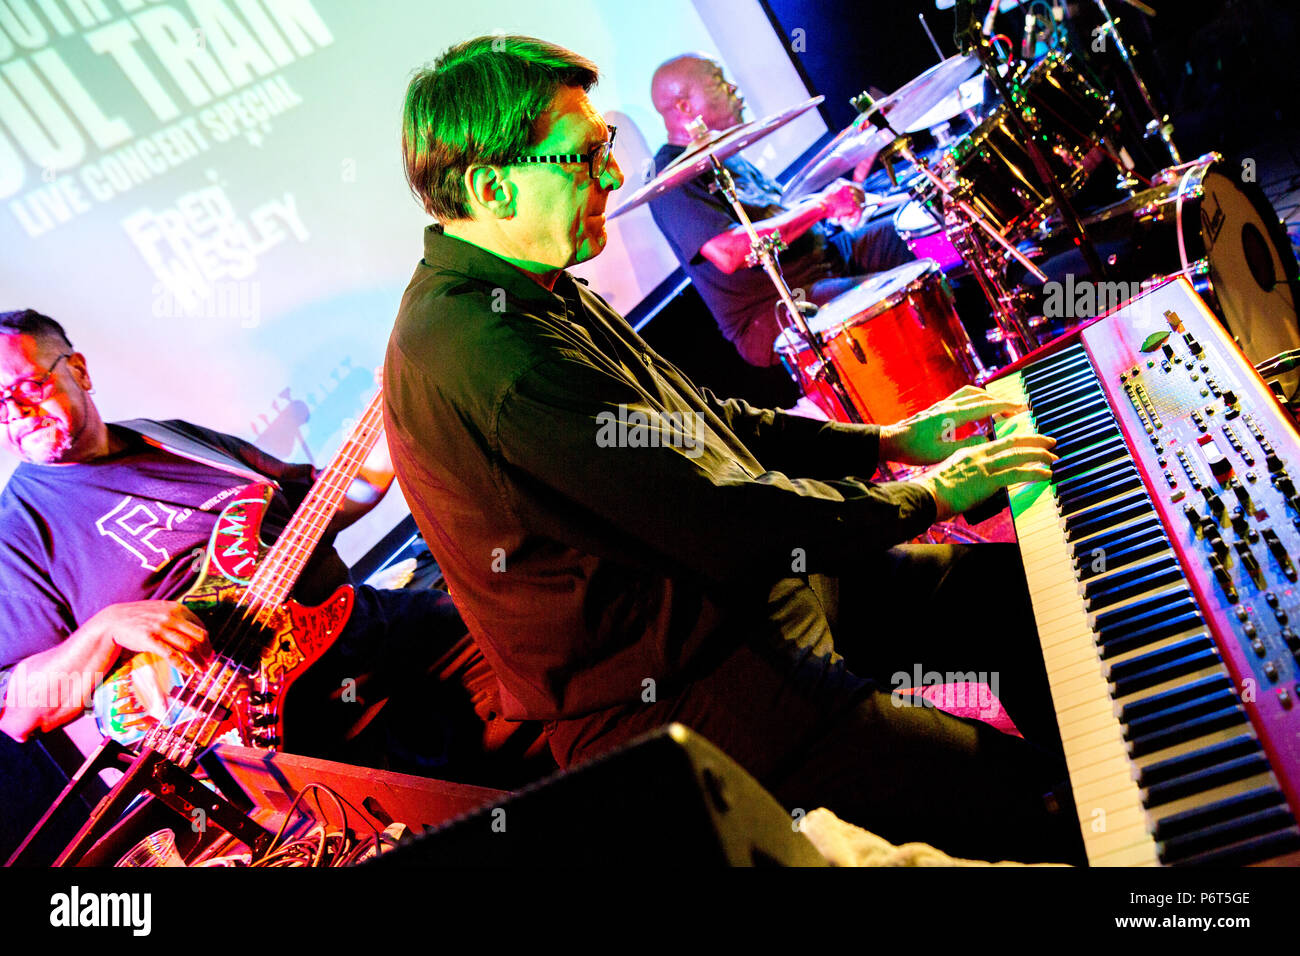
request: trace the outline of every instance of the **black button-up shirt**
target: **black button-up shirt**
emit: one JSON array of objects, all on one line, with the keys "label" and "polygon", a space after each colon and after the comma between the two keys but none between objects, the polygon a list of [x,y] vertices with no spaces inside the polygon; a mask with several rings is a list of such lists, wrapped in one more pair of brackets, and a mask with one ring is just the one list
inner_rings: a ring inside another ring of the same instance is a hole
[{"label": "black button-up shirt", "polygon": [[653,351],[603,299],[563,272],[550,292],[502,259],[433,226],[425,232],[425,253],[404,296],[387,351],[384,380],[387,435],[399,481],[427,543],[443,569],[457,605],[502,684],[507,717],[561,720],[644,700],[647,678],[660,687],[687,686],[693,672],[745,642],[761,642],[816,670],[818,686],[852,692],[862,685],[834,652],[826,620],[806,581],[807,573],[844,571],[862,555],[912,538],[935,520],[934,501],[915,483],[874,483],[879,429],[816,421],[717,399]]}]

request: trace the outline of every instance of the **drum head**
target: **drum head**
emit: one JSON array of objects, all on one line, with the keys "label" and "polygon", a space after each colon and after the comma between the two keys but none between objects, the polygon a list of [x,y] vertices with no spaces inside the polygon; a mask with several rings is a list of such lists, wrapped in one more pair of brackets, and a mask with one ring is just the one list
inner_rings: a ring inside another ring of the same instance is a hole
[{"label": "drum head", "polygon": [[941,227],[940,223],[921,201],[914,199],[900,207],[893,219],[895,229],[902,238],[927,236],[936,233]]},{"label": "drum head", "polygon": [[[1276,224],[1272,209],[1260,210],[1261,198],[1247,193],[1237,181],[1221,172],[1222,166],[1210,170],[1202,180],[1203,198],[1199,208],[1201,237],[1208,252],[1210,280],[1227,328],[1251,362],[1257,364],[1285,350],[1300,348],[1300,317],[1297,312],[1297,265],[1294,253]],[[1300,375],[1292,374],[1282,380],[1288,396],[1295,394]],[[1195,208],[1184,204],[1184,216]]]},{"label": "drum head", "polygon": [[773,349],[775,353],[793,355],[808,347],[804,337],[796,330],[792,328],[784,328],[774,341]]},{"label": "drum head", "polygon": [[894,305],[930,276],[939,274],[938,266],[933,259],[921,259],[872,276],[848,291],[826,303],[810,321],[809,326],[812,331],[824,334],[835,327],[868,320]]}]

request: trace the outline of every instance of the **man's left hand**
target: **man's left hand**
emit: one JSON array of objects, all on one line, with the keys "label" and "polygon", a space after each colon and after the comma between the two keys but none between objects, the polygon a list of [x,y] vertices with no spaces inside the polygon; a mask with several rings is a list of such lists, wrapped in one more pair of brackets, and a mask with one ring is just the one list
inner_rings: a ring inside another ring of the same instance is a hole
[{"label": "man's left hand", "polygon": [[958,441],[956,434],[963,425],[998,415],[1011,415],[1026,410],[1023,404],[997,399],[983,389],[968,385],[923,411],[895,424],[881,427],[879,453],[882,460],[911,465],[927,465],[941,462],[958,450],[983,443],[986,439],[978,434]]}]

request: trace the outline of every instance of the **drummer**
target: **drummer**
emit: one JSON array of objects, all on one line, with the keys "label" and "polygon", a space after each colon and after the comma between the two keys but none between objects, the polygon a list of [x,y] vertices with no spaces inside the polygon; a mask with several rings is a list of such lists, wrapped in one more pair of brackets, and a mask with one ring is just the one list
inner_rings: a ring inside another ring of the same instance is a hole
[{"label": "drummer", "polygon": [[[843,179],[791,208],[781,204],[781,189],[746,160],[737,155],[724,162],[734,178],[741,201],[761,237],[778,230],[790,249],[780,254],[782,271],[795,294],[820,305],[861,281],[866,275],[892,268],[915,258],[887,219],[859,225],[866,199],[863,189]],[[652,215],[686,272],[709,307],[722,332],[748,363],[760,367],[777,363],[773,345],[781,330],[776,292],[762,268],[745,264],[751,241],[724,197],[709,192],[707,175],[650,201]],[[692,141],[691,123],[699,116],[709,130],[724,130],[741,123],[745,104],[735,84],[728,82],[719,63],[702,54],[686,53],[664,62],[653,74],[651,93],[653,104],[664,120],[668,142],[655,154],[656,173],[674,161]]]}]

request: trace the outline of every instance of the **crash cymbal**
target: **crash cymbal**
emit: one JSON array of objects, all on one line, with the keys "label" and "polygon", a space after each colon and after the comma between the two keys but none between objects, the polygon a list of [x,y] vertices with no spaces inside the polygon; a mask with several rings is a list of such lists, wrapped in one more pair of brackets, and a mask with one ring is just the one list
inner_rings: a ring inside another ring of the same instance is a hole
[{"label": "crash cymbal", "polygon": [[689,182],[710,169],[714,156],[720,162],[738,153],[824,101],[824,96],[819,95],[792,108],[765,118],[738,125],[722,131],[711,131],[700,141],[693,144],[653,179],[633,193],[607,219],[615,218],[670,190]]},{"label": "crash cymbal", "polygon": [[870,168],[876,156],[894,137],[887,132],[876,129],[866,117],[861,117],[843,130],[810,160],[783,188],[782,199],[787,204],[802,200],[838,178],[852,173],[859,165],[864,164],[864,171]]},{"label": "crash cymbal", "polygon": [[[962,84],[973,77],[982,67],[975,55],[953,56],[930,68],[893,93],[874,102],[866,112],[828,144],[788,182],[783,192],[783,199],[788,202],[804,198],[839,177],[859,171],[859,180],[869,170],[879,152],[894,138],[891,133],[877,129],[869,118],[876,113],[882,113],[894,130],[913,131],[921,121],[927,121],[946,105],[959,106],[962,101]],[[961,113],[959,107],[943,119]]]},{"label": "crash cymbal", "polygon": [[981,74],[962,82],[957,89],[945,97],[933,108],[920,118],[910,124],[905,131],[910,133],[928,130],[969,110],[981,107],[985,100],[985,77]]}]

